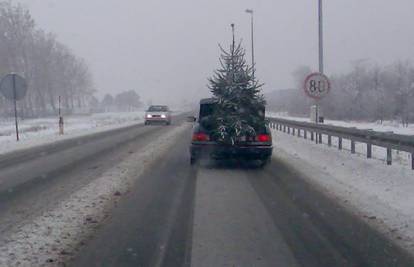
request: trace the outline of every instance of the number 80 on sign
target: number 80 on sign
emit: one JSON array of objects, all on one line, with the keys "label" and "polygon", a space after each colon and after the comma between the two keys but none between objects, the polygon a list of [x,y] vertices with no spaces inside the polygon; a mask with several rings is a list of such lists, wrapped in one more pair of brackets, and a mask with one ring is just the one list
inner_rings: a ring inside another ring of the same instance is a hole
[{"label": "number 80 on sign", "polygon": [[310,97],[314,99],[319,100],[326,96],[330,91],[330,83],[329,78],[325,75],[321,73],[312,73],[305,79],[304,88],[306,94]]}]

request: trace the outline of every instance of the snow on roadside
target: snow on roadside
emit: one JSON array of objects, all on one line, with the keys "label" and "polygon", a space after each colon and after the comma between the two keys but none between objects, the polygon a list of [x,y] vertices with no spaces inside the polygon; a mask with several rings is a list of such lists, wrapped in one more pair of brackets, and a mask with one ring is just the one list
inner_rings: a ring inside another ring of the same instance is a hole
[{"label": "snow on roadside", "polygon": [[[354,127],[360,129],[372,129],[376,131],[383,132],[392,132],[400,134],[410,135],[414,135],[414,125],[411,125],[407,128],[402,127],[399,123],[396,122],[386,121],[382,124],[377,123],[359,122],[336,121],[334,120],[326,120],[324,124],[346,127]],[[411,167],[411,153],[396,150],[392,150],[393,164],[399,164]],[[266,112],[269,117],[286,119],[290,120],[299,121],[309,122],[309,118],[297,117],[293,117],[289,116],[285,113],[278,113]],[[382,147],[372,146],[372,157],[380,160],[384,162],[386,161],[387,153],[386,149]],[[366,155],[366,144],[356,142],[356,153],[363,155]],[[351,145],[349,140],[343,139],[343,144],[344,150],[349,150]],[[338,146],[338,138],[334,137],[332,137],[333,146]],[[326,144],[328,143],[327,137],[325,134],[323,137],[323,143]]]},{"label": "snow on roadside", "polygon": [[107,217],[111,209],[115,204],[120,195],[126,193],[132,184],[154,160],[167,151],[175,142],[178,135],[188,129],[189,125],[185,124],[163,134],[158,140],[147,145],[118,165],[105,173],[99,178],[61,202],[56,208],[43,214],[30,223],[23,226],[2,244],[0,244],[0,266],[61,266],[66,259],[74,254],[77,247],[94,232],[95,228]]},{"label": "snow on roadside", "polygon": [[[369,122],[349,121],[329,120],[325,120],[324,124],[329,125],[339,126],[346,127],[354,127],[360,129],[371,129],[375,131],[386,132],[393,132],[397,134],[410,135],[414,135],[414,125],[412,124],[407,127],[403,127],[401,123],[396,121],[385,121],[381,124],[378,122]],[[267,116],[273,118],[278,118],[298,121],[309,122],[311,119],[304,117],[296,117],[290,116],[285,113],[266,112]]]},{"label": "snow on roadside", "polygon": [[61,136],[58,135],[58,118],[46,118],[40,119],[24,120],[19,123],[21,142],[16,142],[14,121],[8,120],[0,120],[0,154],[4,154],[16,150],[25,149],[40,145],[51,143],[84,135],[91,134],[116,128],[129,126],[144,121],[144,112],[121,112],[117,113],[103,113],[84,116],[71,116],[65,117],[65,135]]},{"label": "snow on roadside", "polygon": [[275,156],[293,168],[300,171],[306,179],[324,189],[330,195],[340,200],[343,205],[348,207],[357,214],[414,253],[414,171],[400,165],[387,166],[384,162],[373,159],[368,159],[360,155],[353,155],[348,151],[339,151],[335,148],[316,144],[307,140],[274,130]]}]

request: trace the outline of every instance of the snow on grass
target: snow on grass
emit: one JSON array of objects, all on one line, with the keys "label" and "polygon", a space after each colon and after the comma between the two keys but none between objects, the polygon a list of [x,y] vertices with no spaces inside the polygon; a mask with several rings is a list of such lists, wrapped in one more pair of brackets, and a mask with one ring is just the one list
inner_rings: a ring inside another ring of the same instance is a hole
[{"label": "snow on grass", "polygon": [[339,151],[336,147],[331,148],[325,145],[319,145],[307,140],[274,130],[275,156],[302,173],[304,177],[314,184],[325,189],[327,193],[338,199],[352,210],[370,223],[414,253],[414,171],[407,167],[396,164],[392,166],[388,166],[382,161],[374,159],[366,159],[364,155],[353,155],[348,151]]},{"label": "snow on grass", "polygon": [[[385,121],[381,124],[380,122],[372,122],[350,121],[326,120],[324,124],[329,125],[339,126],[346,127],[354,127],[360,129],[371,129],[375,131],[384,132],[393,132],[397,134],[410,135],[414,135],[414,124],[412,124],[407,127],[403,127],[401,123],[396,121]],[[296,117],[290,116],[285,113],[266,112],[267,116],[269,117],[285,119],[299,121],[310,122],[310,119],[305,117]]]},{"label": "snow on grass", "polygon": [[[411,168],[411,153],[406,152],[402,151],[392,150],[392,164],[402,165],[406,168]],[[387,152],[386,148],[373,145],[372,148],[372,158],[381,161],[384,165],[386,162]],[[367,146],[365,143],[355,142],[355,153],[362,157],[367,157]],[[351,141],[347,139],[343,139],[342,142],[343,150],[350,152],[351,150]],[[339,138],[335,137],[332,137],[332,147],[338,148],[339,144]],[[322,137],[322,142],[324,145],[328,145],[328,138],[325,134]]]},{"label": "snow on grass", "polygon": [[0,266],[65,266],[64,262],[73,256],[79,246],[91,235],[98,226],[109,214],[119,197],[127,192],[131,186],[151,163],[171,148],[175,143],[177,137],[188,128],[188,123],[164,133],[158,140],[147,145],[118,165],[104,173],[102,176],[61,202],[58,206],[35,219],[31,222],[21,227],[6,241],[0,245]]},{"label": "snow on grass", "polygon": [[[339,121],[327,120],[325,124],[329,124],[337,126],[348,127],[353,127],[361,129],[372,129],[376,131],[385,132],[392,132],[402,134],[414,134],[414,125],[407,128],[399,128],[398,123],[394,124],[391,122],[386,122],[382,125],[377,125],[374,123],[352,122],[345,122]],[[411,153],[400,151],[392,150],[392,160],[393,164],[398,164],[406,166],[411,168],[412,157]],[[387,152],[386,148],[373,145],[372,148],[372,157],[375,159],[381,160],[382,162],[386,162]],[[293,117],[287,116],[287,113],[273,113],[271,112],[266,115],[275,118],[281,118],[291,120],[300,121],[304,121],[309,122],[309,118]],[[367,145],[364,143],[355,142],[355,148],[356,154],[367,156]],[[347,139],[343,139],[343,150],[351,151],[351,141]],[[338,147],[338,137],[332,137],[332,147]],[[323,134],[322,141],[326,146],[328,143],[328,137]]]},{"label": "snow on grass", "polygon": [[144,121],[144,112],[122,112],[118,113],[103,113],[84,116],[68,116],[64,118],[64,122],[65,136],[58,136],[58,118],[48,118],[24,120],[19,121],[20,135],[21,142],[16,142],[14,119],[0,120],[0,154],[2,154],[16,150],[29,148],[35,146],[54,142],[83,135],[109,130],[114,128],[123,127],[142,122]]}]

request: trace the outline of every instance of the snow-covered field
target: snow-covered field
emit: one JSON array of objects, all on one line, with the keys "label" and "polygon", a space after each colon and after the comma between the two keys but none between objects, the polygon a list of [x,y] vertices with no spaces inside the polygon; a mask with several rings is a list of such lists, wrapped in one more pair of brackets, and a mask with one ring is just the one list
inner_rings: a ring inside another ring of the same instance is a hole
[{"label": "snow-covered field", "polygon": [[117,113],[107,113],[95,114],[87,116],[68,116],[64,118],[64,122],[65,136],[58,135],[58,118],[50,118],[23,120],[19,122],[20,136],[21,142],[16,142],[14,119],[0,120],[0,154],[6,153],[15,150],[22,149],[66,139],[87,134],[108,130],[114,128],[126,126],[142,122],[144,121],[144,112],[121,112]]},{"label": "snow-covered field", "polygon": [[388,166],[382,161],[374,159],[366,159],[364,155],[353,155],[348,151],[338,151],[337,148],[324,145],[319,145],[304,139],[300,138],[278,131],[274,131],[275,153],[276,157],[300,172],[312,183],[322,188],[330,195],[352,211],[410,250],[414,253],[414,171],[407,167],[400,164]]},{"label": "snow-covered field", "polygon": [[[395,121],[385,121],[381,124],[380,122],[369,122],[349,121],[329,120],[325,120],[324,124],[331,125],[346,127],[354,127],[360,129],[371,129],[375,131],[386,132],[393,132],[397,134],[410,135],[414,135],[414,124],[410,125],[407,127],[402,126],[401,122]],[[289,116],[285,113],[266,112],[267,116],[269,117],[285,119],[298,121],[302,121],[309,122],[310,120],[309,118],[299,117],[295,117]]]}]

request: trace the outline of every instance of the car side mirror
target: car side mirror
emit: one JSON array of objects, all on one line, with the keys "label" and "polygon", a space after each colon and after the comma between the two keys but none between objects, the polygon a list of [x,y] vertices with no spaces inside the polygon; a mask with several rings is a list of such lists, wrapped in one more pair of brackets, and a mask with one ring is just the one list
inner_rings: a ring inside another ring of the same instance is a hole
[{"label": "car side mirror", "polygon": [[190,117],[187,117],[187,122],[196,122],[196,117],[192,116],[188,116]]}]

